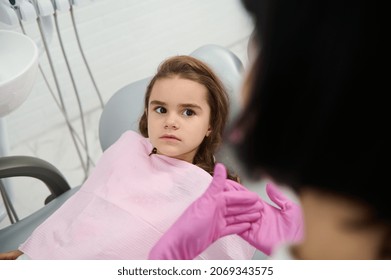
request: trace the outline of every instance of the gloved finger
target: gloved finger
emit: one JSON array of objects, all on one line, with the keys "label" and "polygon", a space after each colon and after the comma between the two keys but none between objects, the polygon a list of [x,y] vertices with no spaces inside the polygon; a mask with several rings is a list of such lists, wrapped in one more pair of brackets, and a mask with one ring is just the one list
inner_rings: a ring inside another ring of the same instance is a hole
[{"label": "gloved finger", "polygon": [[220,163],[217,163],[214,168],[214,173],[212,181],[207,191],[212,195],[217,193],[223,191],[225,187],[225,182],[227,177],[227,173],[226,169],[224,165]]},{"label": "gloved finger", "polygon": [[251,228],[251,223],[245,222],[244,223],[240,223],[227,226],[223,229],[222,230],[220,236],[221,237],[228,235],[235,234],[240,234],[247,231]]},{"label": "gloved finger", "polygon": [[248,191],[227,191],[220,194],[219,195],[220,198],[224,198],[226,202],[227,205],[236,204],[246,204],[251,203],[262,200],[260,196],[257,193],[253,192],[246,190]]},{"label": "gloved finger", "polygon": [[248,191],[244,192],[230,191],[229,192],[225,192],[219,195],[221,200],[223,198],[227,208],[228,207],[237,205],[241,206],[242,205],[249,205],[254,204],[262,199],[256,194],[256,193]]},{"label": "gloved finger", "polygon": [[239,205],[232,205],[228,207],[226,207],[225,212],[225,217],[233,215],[236,215],[248,213],[259,213],[261,212],[263,208],[263,204],[259,202],[257,202],[253,204]]},{"label": "gloved finger", "polygon": [[247,191],[249,190],[244,187],[244,186],[239,183],[229,179],[227,179],[226,182],[226,189],[224,190],[228,191],[232,190],[241,191]]},{"label": "gloved finger", "polygon": [[284,195],[282,191],[278,189],[278,187],[271,183],[267,183],[266,186],[266,192],[270,199],[277,205],[282,209],[280,210],[286,210],[288,205],[294,202],[292,202]]},{"label": "gloved finger", "polygon": [[258,221],[261,217],[261,212],[257,211],[259,212],[250,213],[246,213],[237,215],[233,215],[225,218],[227,227],[228,226],[243,223],[249,222],[250,223]]}]

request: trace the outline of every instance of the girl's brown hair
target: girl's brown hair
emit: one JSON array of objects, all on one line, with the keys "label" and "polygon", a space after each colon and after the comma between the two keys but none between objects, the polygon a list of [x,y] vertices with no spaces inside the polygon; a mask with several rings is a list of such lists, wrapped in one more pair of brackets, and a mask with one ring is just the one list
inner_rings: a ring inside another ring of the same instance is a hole
[{"label": "girl's brown hair", "polygon": [[[215,163],[214,154],[221,144],[225,126],[228,120],[229,108],[229,99],[226,91],[221,81],[206,64],[195,58],[184,55],[180,55],[169,58],[161,63],[158,68],[157,72],[150,82],[145,95],[144,108],[144,112],[139,122],[139,130],[144,137],[148,137],[148,125],[147,121],[148,107],[149,100],[153,86],[158,79],[177,77],[194,81],[205,86],[208,92],[207,99],[208,104],[211,110],[210,124],[212,128],[210,135],[204,139],[200,145],[194,158],[193,163],[206,171],[212,175]],[[238,177],[228,174],[228,178],[238,181]]]}]

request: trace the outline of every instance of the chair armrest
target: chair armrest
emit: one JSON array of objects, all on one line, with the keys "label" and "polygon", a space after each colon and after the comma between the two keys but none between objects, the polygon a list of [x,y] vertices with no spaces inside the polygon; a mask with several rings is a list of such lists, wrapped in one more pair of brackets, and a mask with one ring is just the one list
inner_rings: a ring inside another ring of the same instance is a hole
[{"label": "chair armrest", "polygon": [[0,178],[16,177],[20,176],[31,177],[41,180],[47,186],[51,193],[51,195],[45,200],[45,204],[67,191],[71,189],[69,185],[59,170],[51,164],[41,159],[33,157],[27,156],[8,156],[4,157],[0,157]]},{"label": "chair armrest", "polygon": [[60,196],[54,199],[49,203],[35,212],[24,218],[18,222],[10,225],[4,228],[0,229],[0,252],[5,252],[18,249],[19,245],[23,243],[41,223],[42,223],[52,214],[67,200],[80,189],[80,185],[71,189]]}]

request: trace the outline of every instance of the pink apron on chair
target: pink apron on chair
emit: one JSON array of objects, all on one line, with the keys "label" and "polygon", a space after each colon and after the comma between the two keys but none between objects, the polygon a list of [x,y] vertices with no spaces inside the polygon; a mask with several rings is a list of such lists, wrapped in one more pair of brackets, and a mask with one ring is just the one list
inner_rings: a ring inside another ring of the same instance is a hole
[{"label": "pink apron on chair", "polygon": [[[132,131],[126,131],[117,142],[104,152],[96,167],[81,188],[51,216],[35,230],[29,238],[18,248],[32,259],[147,259],[149,251],[155,243],[189,205],[205,191],[211,181],[212,177],[204,170],[190,163],[160,155],[149,155],[153,147],[147,139]],[[197,258],[201,259],[252,259],[255,249],[236,235],[224,237],[213,244]]]}]

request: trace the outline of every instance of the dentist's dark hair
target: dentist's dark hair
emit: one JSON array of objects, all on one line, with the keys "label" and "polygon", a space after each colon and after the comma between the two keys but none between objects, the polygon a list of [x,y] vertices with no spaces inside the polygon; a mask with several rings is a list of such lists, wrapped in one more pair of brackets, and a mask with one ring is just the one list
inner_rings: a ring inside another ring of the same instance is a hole
[{"label": "dentist's dark hair", "polygon": [[391,258],[391,210],[388,193],[390,177],[386,162],[390,160],[389,122],[390,118],[388,96],[390,85],[383,72],[386,66],[380,67],[389,51],[381,47],[386,34],[379,23],[378,2],[354,1],[326,1],[242,0],[243,4],[253,17],[260,51],[253,65],[250,91],[247,105],[233,130],[235,135],[237,152],[249,174],[260,178],[271,177],[278,183],[291,186],[299,193],[304,188],[315,188],[320,191],[343,196],[366,205],[371,214],[362,224],[383,225],[389,229],[378,258]]}]

